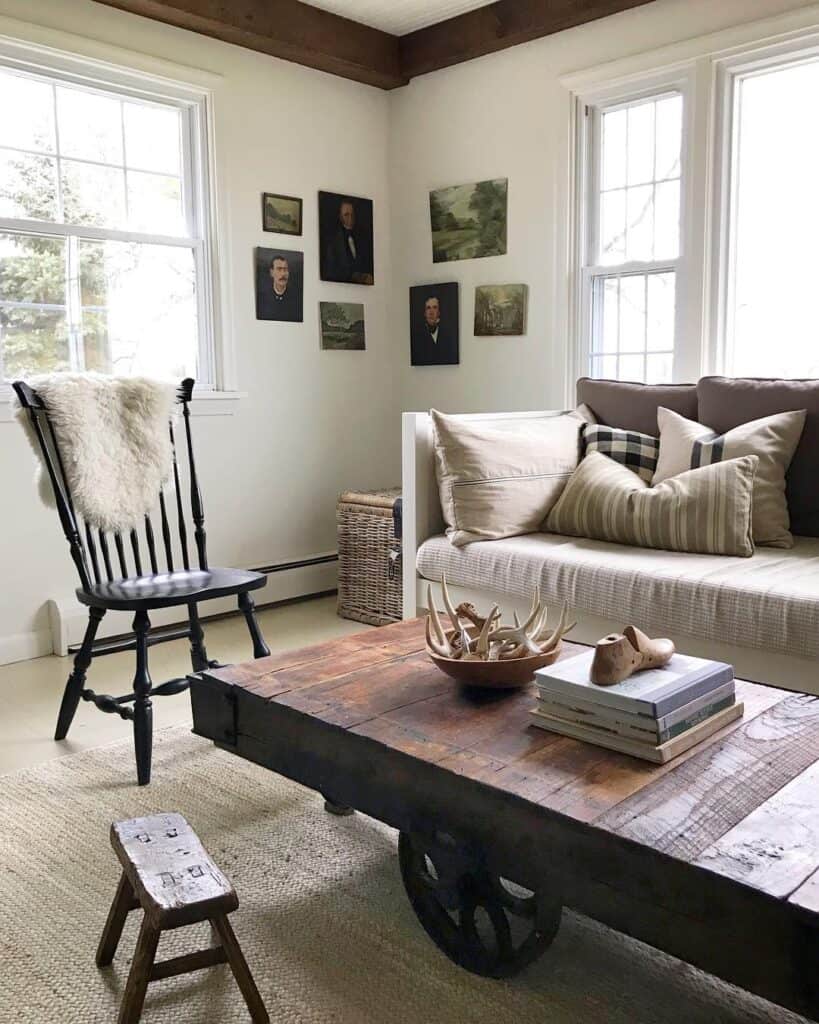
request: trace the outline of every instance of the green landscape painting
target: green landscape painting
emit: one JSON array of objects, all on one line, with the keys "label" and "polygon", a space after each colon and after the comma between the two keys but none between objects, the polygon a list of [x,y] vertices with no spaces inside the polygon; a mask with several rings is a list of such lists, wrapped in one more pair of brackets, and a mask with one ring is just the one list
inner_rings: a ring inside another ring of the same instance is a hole
[{"label": "green landscape painting", "polygon": [[434,263],[476,258],[505,254],[507,250],[507,193],[508,179],[503,178],[444,188],[430,192],[430,214]]},{"label": "green landscape painting", "polygon": [[364,305],[357,303],[320,302],[320,316],[321,346],[322,350],[365,350]]}]

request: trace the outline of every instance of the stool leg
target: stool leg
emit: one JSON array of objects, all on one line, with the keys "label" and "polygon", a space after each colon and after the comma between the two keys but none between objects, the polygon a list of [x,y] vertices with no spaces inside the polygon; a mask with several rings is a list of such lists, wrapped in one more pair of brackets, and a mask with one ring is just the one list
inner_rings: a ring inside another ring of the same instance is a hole
[{"label": "stool leg", "polygon": [[134,908],[135,896],[131,885],[123,871],[118,885],[99,944],[96,955],[96,965],[101,968],[109,966],[113,961],[128,913]]},{"label": "stool leg", "polygon": [[138,1024],[141,1014],[160,935],[159,929],[150,924],[146,915],[143,919],[118,1018],[118,1024]]},{"label": "stool leg", "polygon": [[220,938],[231,968],[238,986],[244,998],[254,1024],[269,1024],[269,1016],[257,988],[240,946],[231,925],[226,916],[222,915],[211,919],[212,925],[216,930]]}]

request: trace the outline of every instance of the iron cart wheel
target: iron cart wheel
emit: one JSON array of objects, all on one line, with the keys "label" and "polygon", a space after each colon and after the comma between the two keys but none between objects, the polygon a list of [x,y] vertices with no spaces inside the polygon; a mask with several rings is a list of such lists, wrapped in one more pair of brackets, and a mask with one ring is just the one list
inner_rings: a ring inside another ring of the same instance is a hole
[{"label": "iron cart wheel", "polygon": [[439,832],[434,839],[401,832],[399,839],[399,861],[403,883],[413,909],[429,937],[454,962],[472,973],[493,978],[507,978],[515,975],[539,957],[552,942],[559,928],[562,908],[560,900],[553,893],[535,893],[491,872],[482,864],[480,855],[458,846],[452,837]]}]

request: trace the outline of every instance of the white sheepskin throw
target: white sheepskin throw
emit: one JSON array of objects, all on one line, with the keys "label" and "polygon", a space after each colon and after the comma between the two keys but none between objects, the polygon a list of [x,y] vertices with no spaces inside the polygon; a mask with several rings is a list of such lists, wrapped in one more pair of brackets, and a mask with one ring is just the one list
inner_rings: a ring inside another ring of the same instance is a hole
[{"label": "white sheepskin throw", "polygon": [[[172,452],[169,434],[169,422],[176,409],[177,384],[136,377],[115,377],[92,373],[61,373],[34,377],[26,382],[42,397],[55,432],[75,510],[90,525],[106,531],[127,531],[140,524],[157,502],[159,493],[172,471]],[[45,465],[40,462],[39,471],[40,494],[51,506],[55,503]],[[35,453],[43,458],[26,411],[21,409],[16,415],[25,428]]]}]

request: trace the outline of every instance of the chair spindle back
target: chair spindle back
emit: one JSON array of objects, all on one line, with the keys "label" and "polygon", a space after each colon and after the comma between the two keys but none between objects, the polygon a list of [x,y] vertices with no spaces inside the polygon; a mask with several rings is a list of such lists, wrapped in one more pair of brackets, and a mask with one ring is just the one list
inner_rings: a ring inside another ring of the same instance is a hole
[{"label": "chair spindle back", "polygon": [[[89,590],[93,585],[141,575],[147,570],[154,574],[175,571],[174,534],[164,490],[158,494],[159,528],[164,550],[166,571],[161,569],[151,514],[146,514],[143,524],[148,561],[144,562],[138,529],[134,528],[128,534],[133,572],[129,572],[125,542],[121,533],[106,534],[102,529],[93,528],[76,513],[56,435],[44,401],[36,391],[23,381],[16,381],[13,387],[22,408],[26,411],[38,442],[55,497],[59,518],[83,589]],[[208,569],[203,506],[194,457],[189,408],[195,381],[187,377],[179,386],[177,399],[182,408],[190,494],[190,510],[199,568]],[[176,534],[184,570],[190,570],[185,505],[172,421],[169,426],[173,460],[173,484],[176,496]],[[109,538],[113,539],[118,575],[115,571]]]}]

